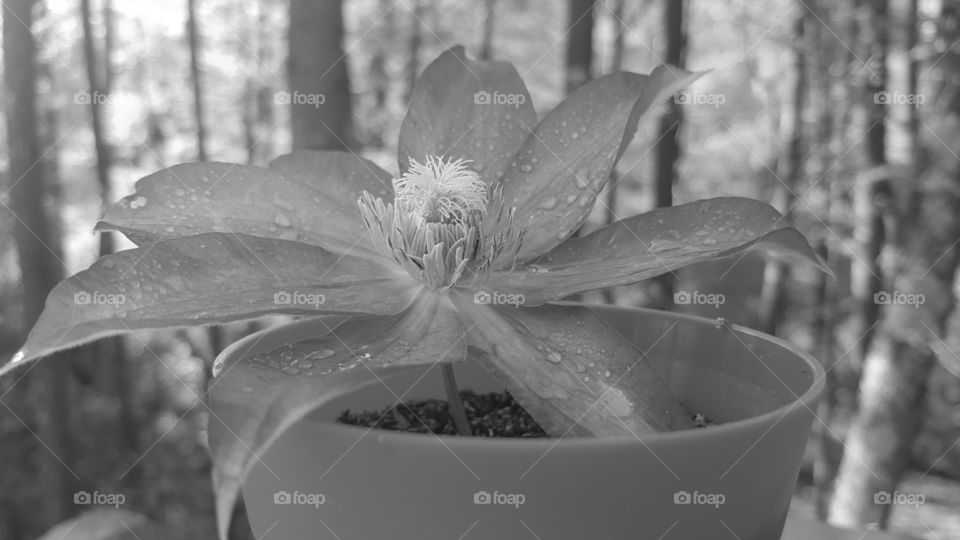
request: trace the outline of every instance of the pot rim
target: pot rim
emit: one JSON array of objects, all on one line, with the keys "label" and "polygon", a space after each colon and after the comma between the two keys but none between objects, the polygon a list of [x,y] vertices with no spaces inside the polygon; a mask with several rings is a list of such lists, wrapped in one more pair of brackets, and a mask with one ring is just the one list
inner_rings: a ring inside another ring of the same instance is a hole
[{"label": "pot rim", "polygon": [[[448,447],[486,445],[502,447],[516,445],[534,449],[539,446],[548,451],[560,445],[570,449],[646,445],[670,440],[679,443],[695,441],[720,430],[738,430],[756,428],[766,424],[774,425],[800,405],[815,414],[812,407],[823,391],[825,383],[824,367],[811,355],[784,339],[747,327],[731,323],[727,325],[731,331],[766,341],[787,350],[806,364],[814,381],[804,392],[788,403],[764,413],[702,429],[691,429],[634,436],[574,437],[548,438],[501,438],[427,434],[403,432],[350,425],[324,420],[313,420],[328,429],[345,435],[359,434],[361,439],[374,430],[378,438],[408,446],[440,443]],[[330,323],[331,320],[344,320],[350,317],[334,316],[322,316],[306,318],[270,327],[240,339],[226,347],[220,355],[225,359],[245,352],[256,345],[266,334],[294,333],[301,328],[313,327],[322,319],[328,328],[334,328],[339,322]],[[559,304],[580,305],[592,309],[597,308],[624,313],[643,313],[715,327],[717,320],[689,314],[637,307],[569,302],[558,302]],[[400,368],[379,378],[371,378],[369,385],[409,370],[420,368],[428,371],[436,368],[439,362]]]}]

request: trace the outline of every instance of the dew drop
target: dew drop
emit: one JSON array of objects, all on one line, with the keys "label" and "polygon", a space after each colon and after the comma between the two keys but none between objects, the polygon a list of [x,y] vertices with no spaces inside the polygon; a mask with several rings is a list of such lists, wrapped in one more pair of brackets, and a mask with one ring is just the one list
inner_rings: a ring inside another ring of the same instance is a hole
[{"label": "dew drop", "polygon": [[597,364],[596,362],[589,362],[588,365],[591,368],[595,368]]},{"label": "dew drop", "polygon": [[543,201],[540,206],[542,209],[549,210],[554,208],[557,204],[557,199],[551,196]]},{"label": "dew drop", "polygon": [[606,370],[603,375],[604,375],[605,378],[609,378],[612,376],[612,372],[610,370]]},{"label": "dew drop", "polygon": [[179,188],[175,189],[175,195],[179,197],[183,197],[185,194],[184,190]]},{"label": "dew drop", "polygon": [[574,140],[578,139],[579,137],[579,133],[577,132],[573,132],[570,134],[570,138]]},{"label": "dew drop", "polygon": [[712,238],[707,238],[702,241],[703,244],[708,245],[716,245],[718,241]]},{"label": "dew drop", "polygon": [[547,360],[552,363],[557,364],[562,361],[562,357],[560,353],[556,351],[551,351],[546,357]]},{"label": "dew drop", "polygon": [[146,205],[147,201],[146,197],[138,196],[130,201],[129,206],[132,209],[137,209],[141,208]]},{"label": "dew drop", "polygon": [[13,356],[10,362],[11,364],[15,364],[23,361],[25,357],[25,354],[23,350],[20,350]]}]

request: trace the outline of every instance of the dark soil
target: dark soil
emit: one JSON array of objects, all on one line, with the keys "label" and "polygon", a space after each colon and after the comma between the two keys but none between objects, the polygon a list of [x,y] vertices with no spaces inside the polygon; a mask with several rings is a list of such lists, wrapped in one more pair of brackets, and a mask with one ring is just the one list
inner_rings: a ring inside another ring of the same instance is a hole
[{"label": "dark soil", "polygon": [[[472,435],[499,438],[541,438],[547,436],[538,424],[507,392],[480,394],[467,390],[460,393],[472,431]],[[336,419],[340,423],[396,431],[442,435],[459,435],[448,411],[447,400],[429,399],[411,401],[377,411],[367,411],[356,413],[346,410]],[[712,424],[710,420],[697,413],[693,418],[696,427],[705,427]]]},{"label": "dark soil", "polygon": [[[517,404],[508,392],[496,393],[476,394],[472,391],[467,390],[460,393],[474,436],[509,438],[535,438],[546,437],[545,433],[521,406]],[[337,420],[341,423],[397,431],[420,433],[432,433],[438,435],[458,435],[452,418],[448,411],[448,404],[446,400],[429,399],[411,401],[378,411],[366,411],[359,413],[354,413],[349,410],[343,412]]]}]

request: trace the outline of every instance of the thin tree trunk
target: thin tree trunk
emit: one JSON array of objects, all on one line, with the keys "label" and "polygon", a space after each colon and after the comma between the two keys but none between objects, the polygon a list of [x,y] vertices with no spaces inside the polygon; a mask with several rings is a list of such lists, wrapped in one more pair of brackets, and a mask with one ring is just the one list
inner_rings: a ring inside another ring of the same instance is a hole
[{"label": "thin tree trunk", "polygon": [[[624,51],[624,38],[626,31],[626,26],[624,22],[624,0],[615,0],[611,12],[612,21],[615,28],[612,47],[612,53],[610,69],[611,73],[622,70]],[[611,174],[606,192],[605,207],[605,223],[610,224],[617,220],[616,210],[618,202],[618,186],[622,177],[615,167]],[[606,288],[601,292],[606,303],[611,304],[616,304],[615,288]]]},{"label": "thin tree trunk", "polygon": [[493,44],[493,38],[495,26],[495,12],[496,0],[484,0],[484,10],[483,33],[479,56],[481,60],[489,60],[492,58]]},{"label": "thin tree trunk", "polygon": [[[57,255],[49,247],[57,244],[43,203],[47,180],[42,167],[36,166],[41,156],[36,130],[38,126],[36,94],[37,71],[35,42],[32,33],[34,0],[9,0],[4,2],[3,27],[3,50],[7,139],[9,146],[10,209],[14,215],[14,233],[22,274],[24,293],[22,324],[24,329],[30,328],[40,316],[47,294],[62,277],[62,266]],[[72,353],[67,352],[47,359],[32,369],[28,381],[22,381],[20,392],[25,392],[29,383],[30,399],[45,406],[33,428],[43,444],[40,473],[36,481],[45,503],[39,512],[44,522],[55,523],[68,517],[76,511],[72,498],[77,478],[70,468],[75,455],[71,429],[71,372],[62,365]]]},{"label": "thin tree trunk", "polygon": [[597,0],[568,0],[568,25],[565,67],[566,93],[571,93],[592,78],[594,7]]},{"label": "thin tree trunk", "polygon": [[[813,492],[816,515],[822,521],[826,520],[832,485],[841,456],[842,443],[831,429],[835,405],[836,379],[833,329],[835,322],[835,281],[824,273],[817,273],[815,285],[814,317],[811,326],[811,334],[815,340],[814,354],[825,369],[825,388],[817,412],[820,421],[814,423],[815,458],[813,474]],[[832,21],[832,9],[829,3],[810,0],[808,4],[808,40],[811,62],[810,77],[810,104],[816,108],[815,127],[813,136],[811,178],[822,185],[824,194],[822,214],[829,227],[834,223],[832,195],[836,188],[836,178],[831,172],[831,138],[834,131],[833,117],[845,108],[835,106],[831,94],[828,40],[829,31],[818,20]],[[816,252],[829,265],[833,263],[828,241],[829,232],[823,231],[814,244]]]},{"label": "thin tree trunk", "polygon": [[855,250],[851,270],[851,294],[854,306],[851,328],[851,339],[858,340],[850,358],[856,370],[861,368],[872,340],[873,332],[879,313],[874,297],[880,290],[883,278],[878,259],[885,235],[884,208],[888,187],[887,173],[883,167],[886,163],[885,149],[886,139],[885,116],[888,106],[879,99],[887,84],[886,62],[887,52],[887,0],[860,0],[857,4],[858,34],[858,57],[866,62],[858,76],[856,113],[858,132],[863,134],[861,163],[863,171],[857,178],[854,188],[854,238]]},{"label": "thin tree trunk", "polygon": [[407,53],[408,59],[406,67],[406,96],[405,100],[409,100],[415,86],[417,78],[419,74],[419,60],[422,38],[421,31],[421,27],[424,23],[423,21],[424,11],[423,0],[413,0],[410,12],[409,29],[410,34],[407,49]]},{"label": "thin tree trunk", "polygon": [[[796,198],[795,193],[800,180],[803,164],[803,110],[805,105],[806,85],[806,69],[807,41],[804,36],[806,20],[809,16],[806,4],[798,4],[793,31],[793,93],[788,105],[784,110],[780,123],[783,138],[785,143],[779,160],[777,174],[778,182],[774,204],[784,215],[784,221],[788,223],[792,222],[792,207]],[[783,318],[786,307],[786,283],[789,277],[789,267],[782,261],[771,261],[766,264],[758,310],[759,330],[771,334],[776,333]]]},{"label": "thin tree trunk", "polygon": [[187,0],[187,11],[186,30],[190,55],[190,77],[192,85],[194,112],[196,127],[197,161],[207,161],[206,138],[206,131],[204,119],[204,112],[201,73],[199,65],[199,36],[196,21],[195,4],[196,0]]},{"label": "thin tree trunk", "polygon": [[318,2],[314,0],[290,0],[288,75],[290,79],[291,124],[294,149],[345,150],[353,147],[352,108],[346,56],[343,49],[344,28],[341,0]]},{"label": "thin tree trunk", "polygon": [[[660,118],[659,134],[655,150],[655,166],[653,190],[653,202],[656,207],[668,207],[673,205],[673,189],[677,176],[677,168],[681,154],[678,137],[683,118],[681,106],[674,100],[670,100],[665,111]],[[683,68],[686,44],[685,19],[685,0],[664,0],[662,4],[664,27],[666,31],[666,49],[663,60],[668,64]],[[674,275],[667,273],[652,280],[652,295],[654,302],[658,307],[665,308],[673,303]]]}]

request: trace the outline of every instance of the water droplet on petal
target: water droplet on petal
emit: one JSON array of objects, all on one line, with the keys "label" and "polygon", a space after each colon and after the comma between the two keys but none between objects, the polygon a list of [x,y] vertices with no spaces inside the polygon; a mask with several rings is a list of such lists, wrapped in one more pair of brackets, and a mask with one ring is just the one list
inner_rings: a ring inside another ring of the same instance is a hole
[{"label": "water droplet on petal", "polygon": [[560,353],[556,351],[552,351],[545,357],[550,362],[556,364],[562,362],[562,357]]},{"label": "water droplet on petal", "polygon": [[520,166],[520,170],[525,173],[530,173],[533,169],[533,167],[529,164],[524,163],[526,164],[524,164]]},{"label": "water droplet on petal", "polygon": [[555,207],[557,203],[557,199],[554,197],[549,197],[542,202],[540,206],[542,209],[549,210]]},{"label": "water droplet on petal", "polygon": [[147,201],[146,197],[138,196],[130,201],[129,206],[132,209],[137,209],[141,208],[146,205]]}]

